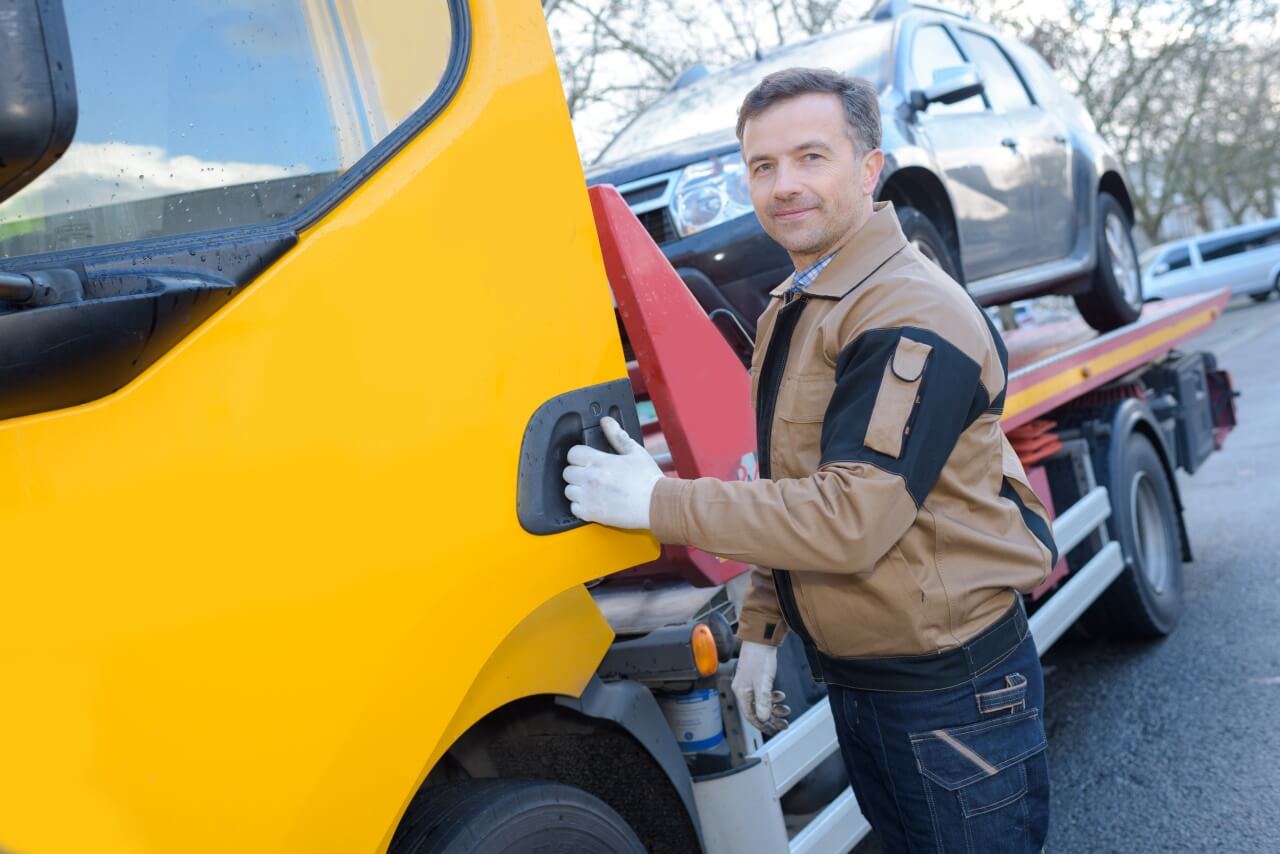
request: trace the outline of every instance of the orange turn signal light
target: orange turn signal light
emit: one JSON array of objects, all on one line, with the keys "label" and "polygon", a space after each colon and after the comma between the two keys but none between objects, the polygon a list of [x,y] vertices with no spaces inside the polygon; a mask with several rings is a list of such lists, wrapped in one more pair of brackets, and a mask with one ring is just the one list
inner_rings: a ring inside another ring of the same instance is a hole
[{"label": "orange turn signal light", "polygon": [[691,637],[691,644],[695,666],[699,676],[706,677],[713,675],[718,667],[718,653],[714,637],[710,629],[706,624],[698,623],[694,628]]}]

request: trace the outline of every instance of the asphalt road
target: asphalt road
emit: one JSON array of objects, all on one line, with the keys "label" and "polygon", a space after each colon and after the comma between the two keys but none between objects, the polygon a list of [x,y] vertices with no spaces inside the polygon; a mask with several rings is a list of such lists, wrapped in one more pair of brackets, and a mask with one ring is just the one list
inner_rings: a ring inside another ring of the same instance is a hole
[{"label": "asphalt road", "polygon": [[[1195,559],[1184,566],[1186,611],[1173,634],[1160,642],[1126,643],[1065,637],[1045,656],[1047,723],[1053,793],[1051,829],[1047,850],[1056,854],[1083,852],[1280,852],[1280,566],[1280,308],[1280,299],[1259,305],[1246,300],[1234,302],[1213,329],[1183,348],[1214,351],[1240,391],[1238,428],[1194,476],[1179,478]],[[858,847],[857,854],[876,854],[881,848],[871,838]]]}]

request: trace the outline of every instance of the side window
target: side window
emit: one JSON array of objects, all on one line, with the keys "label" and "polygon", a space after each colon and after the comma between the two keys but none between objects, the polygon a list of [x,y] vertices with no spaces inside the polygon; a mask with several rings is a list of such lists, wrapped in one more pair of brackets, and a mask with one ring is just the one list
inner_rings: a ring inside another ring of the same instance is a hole
[{"label": "side window", "polygon": [[[932,83],[935,71],[965,64],[965,59],[949,34],[942,26],[932,25],[917,30],[912,43],[911,54],[911,70],[915,88],[925,89]],[[976,95],[962,101],[948,105],[936,103],[929,106],[927,115],[982,112],[986,107],[981,95]]]},{"label": "side window", "polygon": [[1262,227],[1248,234],[1248,243],[1246,251],[1252,251],[1280,244],[1280,225],[1273,225]]},{"label": "side window", "polygon": [[[1167,251],[1155,267],[1159,271],[1154,274],[1159,275],[1192,266],[1188,248],[1184,245]],[[1163,264],[1165,269],[1160,269]]]},{"label": "side window", "polygon": [[192,0],[144,4],[122,0],[64,0],[81,112],[75,138],[62,160],[0,207],[0,258],[277,221],[299,213],[429,99],[443,79],[451,54],[452,25],[449,0],[396,3],[356,0],[334,3],[287,0],[222,3]]},{"label": "side window", "polygon": [[1276,223],[1262,229],[1260,233],[1254,234],[1253,246],[1260,249],[1264,246],[1275,246],[1280,245],[1280,223]]},{"label": "side window", "polygon": [[977,66],[984,83],[987,97],[996,112],[1011,112],[1031,106],[1033,101],[1022,80],[999,45],[989,37],[961,29],[960,39],[964,48]]},{"label": "side window", "polygon": [[1274,224],[1263,231],[1260,237],[1260,245],[1265,246],[1274,246],[1280,244],[1280,224]]},{"label": "side window", "polygon": [[1204,241],[1197,245],[1203,262],[1207,263],[1240,254],[1251,248],[1252,233],[1246,233]]}]

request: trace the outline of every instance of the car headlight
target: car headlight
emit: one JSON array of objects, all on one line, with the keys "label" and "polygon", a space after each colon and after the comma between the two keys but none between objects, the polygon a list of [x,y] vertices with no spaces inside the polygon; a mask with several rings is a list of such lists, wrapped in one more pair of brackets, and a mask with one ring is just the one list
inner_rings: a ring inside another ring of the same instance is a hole
[{"label": "car headlight", "polygon": [[745,166],[739,153],[733,152],[685,167],[676,181],[671,204],[671,210],[676,227],[682,238],[711,227],[753,212],[748,186]]}]

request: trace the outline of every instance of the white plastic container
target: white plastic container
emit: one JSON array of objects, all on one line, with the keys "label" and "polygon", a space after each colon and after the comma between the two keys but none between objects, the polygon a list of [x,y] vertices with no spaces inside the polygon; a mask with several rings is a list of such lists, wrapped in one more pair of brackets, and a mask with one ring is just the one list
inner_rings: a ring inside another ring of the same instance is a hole
[{"label": "white plastic container", "polygon": [[724,741],[722,713],[717,691],[713,688],[702,688],[683,695],[664,696],[658,701],[683,753],[696,753],[714,749]]}]

